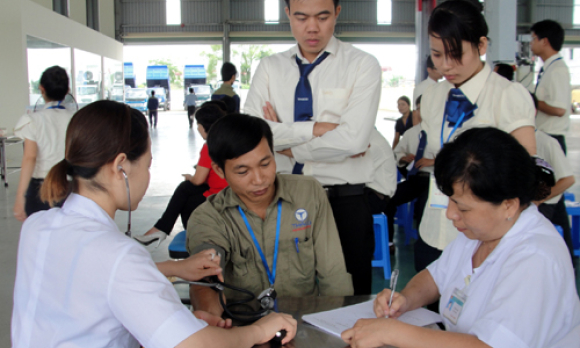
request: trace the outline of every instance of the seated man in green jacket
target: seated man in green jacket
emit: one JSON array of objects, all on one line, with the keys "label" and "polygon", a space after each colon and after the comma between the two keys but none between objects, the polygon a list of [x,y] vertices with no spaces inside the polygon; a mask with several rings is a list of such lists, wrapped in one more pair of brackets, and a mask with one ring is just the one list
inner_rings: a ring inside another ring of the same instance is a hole
[{"label": "seated man in green jacket", "polygon": [[[213,170],[228,182],[229,186],[216,195],[211,196],[193,212],[187,226],[187,247],[190,255],[213,247],[220,255],[225,283],[249,290],[257,296],[264,290],[273,287],[278,296],[299,297],[303,296],[334,295],[345,296],[354,294],[351,275],[347,273],[343,253],[331,209],[325,191],[316,179],[308,176],[276,174],[276,164],[274,159],[272,133],[267,123],[262,119],[246,115],[234,114],[222,118],[213,124],[206,139]],[[190,291],[193,307],[220,316],[223,311],[216,292],[208,288],[192,286]],[[248,297],[244,293],[225,290],[227,301],[233,301]]]}]

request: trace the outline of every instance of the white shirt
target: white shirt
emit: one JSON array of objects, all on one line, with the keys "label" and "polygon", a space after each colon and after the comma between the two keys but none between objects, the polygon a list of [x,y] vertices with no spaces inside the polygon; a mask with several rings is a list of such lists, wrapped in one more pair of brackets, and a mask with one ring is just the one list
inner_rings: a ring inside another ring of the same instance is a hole
[{"label": "white shirt", "polygon": [[417,85],[415,87],[413,91],[413,98],[412,102],[415,110],[417,107],[416,101],[419,96],[423,95],[427,88],[428,88],[433,85],[437,84],[438,81],[434,80],[429,77],[426,78],[426,79],[422,81]]},{"label": "white shirt", "polygon": [[[548,162],[553,167],[556,182],[561,179],[569,176],[573,176],[573,172],[569,163],[558,141],[547,134],[539,130],[535,131],[536,141],[537,155]],[[547,204],[556,204],[560,199],[562,195],[560,194],[545,202]]]},{"label": "white shirt", "polygon": [[41,179],[45,178],[51,168],[65,158],[65,151],[66,131],[68,124],[75,112],[67,109],[49,109],[49,107],[57,106],[58,102],[47,102],[43,110],[30,114],[24,114],[17,123],[14,130],[14,134],[21,138],[31,140],[37,143],[37,153],[36,162],[32,177]]},{"label": "white shirt", "polygon": [[[574,273],[567,248],[563,240],[550,222],[538,212],[534,204],[524,210],[514,225],[504,236],[496,248],[477,269],[472,269],[472,258],[481,242],[477,240],[470,240],[461,233],[444,251],[440,258],[427,267],[441,294],[440,313],[444,313],[445,308],[455,288],[462,290],[468,297],[456,325],[443,316],[443,321],[448,331],[472,334],[491,347],[498,348],[562,348],[577,347],[580,343],[580,304],[574,280]],[[466,277],[470,277],[470,284],[466,286]]]},{"label": "white shirt", "polygon": [[[444,142],[451,141],[464,131],[476,127],[495,127],[509,133],[524,126],[534,126],[535,109],[529,92],[520,84],[509,81],[491,70],[488,65],[484,63],[484,68],[476,75],[462,85],[460,89],[471,102],[478,105],[472,118],[464,122],[463,126],[457,129],[450,140],[449,136],[452,130],[447,121],[443,129]],[[449,92],[454,85],[445,80],[430,88],[423,94],[421,106],[422,121],[421,125],[428,135],[427,152],[438,154],[441,147],[441,132],[446,100]],[[446,209],[431,208],[427,203],[420,227],[420,234],[423,240],[430,246],[443,250],[457,235],[457,230],[446,217]]]},{"label": "white shirt", "polygon": [[535,94],[539,101],[543,101],[553,107],[565,109],[565,113],[562,117],[550,116],[543,112],[538,110],[536,121],[536,127],[541,130],[549,134],[558,135],[564,135],[568,130],[570,122],[571,106],[571,96],[570,73],[566,64],[562,58],[560,54],[555,54],[544,62],[544,72],[537,87]]},{"label": "white shirt", "polygon": [[184,307],[171,283],[159,272],[146,249],[120,232],[115,223],[94,201],[79,195],[71,194],[62,207],[40,212],[29,217],[23,225],[19,245],[12,320],[12,347],[139,347],[139,343],[146,347],[173,347],[208,324],[195,318],[191,312]]},{"label": "white shirt", "polygon": [[373,182],[367,184],[368,187],[386,196],[393,197],[397,187],[397,169],[392,148],[386,139],[375,129],[372,130],[370,141],[370,147],[365,155],[366,156],[370,156],[375,166],[375,173]]},{"label": "white shirt", "polygon": [[[398,166],[404,166],[400,164],[401,158],[409,154],[416,155],[419,145],[420,138],[420,134],[422,130],[421,124],[418,124],[407,130],[395,148],[394,152]],[[434,152],[428,152],[429,148],[426,148],[423,155],[423,158],[432,159],[436,158]],[[432,173],[434,170],[434,166],[429,166],[427,167],[423,167],[418,171]],[[410,164],[405,164],[406,167]]]},{"label": "white shirt", "polygon": [[[262,108],[268,100],[274,108],[281,123],[268,121],[274,136],[274,147],[276,151],[291,148],[295,160],[305,164],[303,171],[304,175],[312,175],[323,185],[371,183],[373,179],[374,165],[370,156],[350,157],[367,150],[371,131],[374,127],[380,98],[382,72],[376,58],[366,53],[332,37],[325,50],[331,54],[310,72],[309,79],[313,93],[313,114],[312,121],[304,122],[294,122],[294,96],[300,73],[295,59],[297,55],[304,63],[308,63],[302,56],[297,45],[288,50],[262,59],[254,75],[244,108],[245,113],[263,118]],[[339,124],[337,128],[319,137],[312,137],[314,122],[329,122]],[[282,173],[291,173],[295,161],[285,156],[276,154],[277,170]]]}]

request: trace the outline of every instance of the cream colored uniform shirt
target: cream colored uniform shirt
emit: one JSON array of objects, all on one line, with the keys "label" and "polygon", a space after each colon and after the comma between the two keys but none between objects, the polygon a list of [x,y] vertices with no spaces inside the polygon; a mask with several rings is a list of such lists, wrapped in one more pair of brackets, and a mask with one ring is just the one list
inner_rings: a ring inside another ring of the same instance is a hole
[{"label": "cream colored uniform shirt", "polygon": [[367,184],[368,187],[384,195],[391,197],[394,195],[397,187],[397,169],[395,159],[392,148],[386,139],[375,129],[371,132],[370,145],[371,145],[365,156],[370,156],[375,166],[375,174],[373,182]]},{"label": "cream colored uniform shirt", "polygon": [[65,145],[66,131],[68,124],[75,112],[65,109],[49,109],[49,107],[56,106],[58,102],[50,102],[45,104],[45,108],[37,112],[30,114],[25,114],[19,119],[13,133],[20,138],[32,140],[37,143],[37,153],[36,162],[32,176],[33,178],[44,179],[51,168],[65,158]]},{"label": "cream colored uniform shirt", "polygon": [[553,107],[565,109],[565,113],[562,117],[550,116],[543,112],[538,110],[536,121],[536,128],[552,135],[565,135],[568,130],[570,122],[571,106],[571,97],[570,74],[568,67],[562,58],[560,54],[555,54],[544,62],[544,72],[537,86],[536,95],[539,101],[543,101]]},{"label": "cream colored uniform shirt", "polygon": [[423,95],[426,90],[431,86],[437,84],[438,81],[433,80],[429,77],[427,77],[427,78],[416,85],[413,91],[413,97],[412,104],[414,105],[414,109],[417,109],[416,100],[419,96]]},{"label": "cream colored uniform shirt", "polygon": [[[244,112],[253,116],[264,117],[262,108],[268,101],[272,104],[281,122],[268,122],[274,134],[274,147],[276,151],[291,148],[294,159],[276,153],[277,170],[281,173],[291,173],[295,160],[305,165],[302,173],[315,177],[322,185],[363,184],[372,182],[374,178],[374,165],[370,156],[350,157],[367,150],[370,140],[370,134],[375,124],[380,97],[382,72],[379,63],[375,57],[337,39],[332,37],[324,51],[331,53],[328,57],[312,70],[308,78],[312,89],[313,97],[313,114],[312,121],[302,122],[294,122],[295,91],[300,75],[296,60],[296,56],[308,63],[299,52],[298,46],[294,46],[290,50],[262,59],[254,75],[244,108]],[[314,122],[327,122],[339,124],[337,128],[319,137],[312,137]]]},{"label": "cream colored uniform shirt", "polygon": [[[460,87],[461,90],[470,101],[478,105],[473,117],[463,123],[462,127],[458,128],[449,141],[451,141],[466,130],[476,127],[494,127],[510,133],[519,128],[526,126],[534,126],[535,109],[530,94],[521,84],[512,82],[494,73],[488,65],[484,63],[484,68],[476,75]],[[437,154],[441,147],[442,124],[447,97],[449,92],[455,86],[447,81],[442,81],[427,91],[423,96],[421,105],[422,117],[421,125],[428,135],[428,142],[426,151]],[[446,209],[433,208],[427,203],[420,227],[421,238],[429,245],[441,250],[445,248],[456,236],[458,232],[450,220],[445,217]],[[452,128],[445,122],[443,133],[444,142],[448,141]]]},{"label": "cream colored uniform shirt", "polygon": [[[400,162],[401,158],[408,154],[412,154],[416,155],[419,145],[419,140],[420,134],[422,130],[421,124],[417,124],[405,132],[405,135],[401,139],[394,150],[394,154],[397,162],[397,165],[401,167],[404,166]],[[429,149],[427,148],[423,155],[423,158],[431,159],[435,159],[435,153],[427,151]],[[434,166],[427,166],[429,167],[424,167],[419,170],[421,172],[425,172],[432,173],[434,169]],[[404,165],[408,167],[409,164]]]}]

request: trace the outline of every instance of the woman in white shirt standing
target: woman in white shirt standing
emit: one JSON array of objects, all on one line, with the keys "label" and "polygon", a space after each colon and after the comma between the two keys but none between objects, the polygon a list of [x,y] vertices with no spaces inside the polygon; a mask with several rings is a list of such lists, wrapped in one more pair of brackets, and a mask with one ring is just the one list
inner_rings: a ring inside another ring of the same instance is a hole
[{"label": "woman in white shirt standing", "polygon": [[23,221],[34,212],[50,209],[48,204],[40,200],[40,188],[44,179],[51,167],[64,158],[65,134],[67,126],[75,111],[66,109],[62,102],[65,98],[69,90],[69,79],[65,70],[57,65],[45,70],[41,76],[39,88],[45,103],[44,108],[38,112],[23,115],[19,120],[15,128],[15,135],[24,139],[24,152],[21,167],[20,180],[18,185],[14,209],[14,215],[18,220]]},{"label": "woman in white shirt standing", "polygon": [[[290,316],[279,314],[270,315],[250,326],[226,330],[212,326],[197,318],[181,304],[180,299],[172,285],[159,270],[166,274],[172,272],[166,267],[156,267],[145,248],[119,231],[114,219],[117,210],[135,210],[146,192],[150,178],[149,169],[152,158],[147,122],[143,114],[123,104],[111,101],[98,101],[83,108],[72,118],[66,133],[66,157],[50,170],[42,187],[42,197],[52,204],[66,199],[62,207],[37,213],[26,220],[22,228],[19,246],[12,321],[12,347],[57,347],[64,346],[87,347],[156,347],[247,347],[270,340],[278,330],[285,329],[288,333],[283,344],[293,338],[297,324]],[[218,259],[210,252],[192,260],[197,269],[190,278],[197,279],[219,273]],[[210,324],[230,327],[222,320]],[[204,312],[195,314],[204,319]]]},{"label": "woman in white shirt standing", "polygon": [[[413,278],[401,292],[394,294],[392,305],[388,306],[391,290],[385,289],[376,298],[373,308],[378,319],[359,320],[353,328],[343,332],[342,338],[354,348],[375,347],[390,345],[401,347],[438,347],[551,348],[577,347],[580,341],[580,304],[574,280],[574,273],[565,243],[553,226],[538,210],[532,201],[545,198],[550,191],[542,182],[542,174],[529,154],[512,136],[495,128],[487,127],[467,130],[454,141],[445,145],[436,158],[435,167],[436,184],[449,199],[447,216],[461,233],[444,250],[442,256]],[[441,299],[439,309],[446,331],[441,331],[409,325],[395,319],[403,314]]]},{"label": "woman in white shirt standing", "polygon": [[[536,154],[534,129],[535,123],[535,112],[532,99],[528,91],[520,84],[511,82],[493,72],[489,65],[481,60],[481,56],[485,55],[488,45],[488,27],[481,11],[473,1],[451,0],[442,3],[435,8],[430,18],[428,28],[431,56],[437,70],[444,76],[445,80],[424,91],[422,102],[422,127],[428,135],[427,150],[432,153],[437,153],[444,144],[451,141],[465,130],[476,127],[489,126],[498,128],[513,135],[531,154]],[[445,204],[436,205],[427,203],[419,229],[421,240],[418,242],[428,245],[420,253],[429,254],[429,247],[436,250],[441,250],[457,236],[457,230],[445,219]],[[416,268],[423,268],[437,257],[424,260],[422,266]]]}]

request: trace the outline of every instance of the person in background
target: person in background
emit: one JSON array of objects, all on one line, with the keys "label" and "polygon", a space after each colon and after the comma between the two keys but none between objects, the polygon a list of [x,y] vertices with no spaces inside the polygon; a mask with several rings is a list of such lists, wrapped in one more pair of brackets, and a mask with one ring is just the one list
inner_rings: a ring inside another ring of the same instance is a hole
[{"label": "person in background", "polygon": [[401,96],[397,102],[398,111],[400,112],[402,116],[396,120],[395,129],[395,134],[393,142],[393,149],[396,148],[401,136],[403,136],[407,130],[413,126],[412,121],[412,114],[413,112],[410,107],[411,102],[407,96]]},{"label": "person in background", "polygon": [[514,77],[514,67],[511,65],[503,63],[499,63],[494,66],[494,67],[493,71],[500,75],[501,76],[509,80],[509,81],[513,81]]},{"label": "person in background", "polygon": [[532,39],[530,47],[533,54],[540,57],[544,64],[539,72],[534,94],[538,100],[538,113],[536,119],[536,127],[558,140],[563,151],[567,153],[565,134],[569,128],[571,109],[571,97],[570,72],[562,56],[558,53],[561,49],[564,41],[564,30],[559,23],[552,20],[546,20],[535,23],[531,28]]},{"label": "person in background", "polygon": [[272,129],[277,168],[279,172],[301,174],[315,177],[326,189],[340,237],[347,269],[352,276],[356,294],[370,294],[372,282],[372,259],[374,248],[373,219],[365,189],[375,178],[375,165],[370,156],[357,156],[367,151],[377,115],[381,89],[381,68],[375,57],[333,37],[341,7],[338,0],[286,0],[286,12],[292,33],[298,44],[287,51],[262,58],[253,78],[244,108],[245,112],[251,115],[265,118]]},{"label": "person in background", "polygon": [[[370,146],[364,156],[371,156],[375,165],[375,174],[373,182],[367,185],[367,191],[369,204],[373,215],[380,214],[384,212],[391,198],[395,193],[397,186],[397,170],[396,161],[391,146],[378,130],[374,129],[371,134],[370,142]],[[393,230],[389,230],[389,238],[391,242]]]},{"label": "person in background", "polygon": [[[119,230],[114,220],[117,210],[136,210],[149,185],[152,156],[147,122],[142,113],[123,104],[111,101],[96,101],[79,110],[71,120],[66,137],[65,158],[51,169],[42,188],[42,197],[51,204],[66,199],[62,207],[40,212],[29,218],[23,225],[20,237],[11,328],[13,348],[58,346],[91,347],[248,347],[267,342],[282,328],[288,333],[282,344],[290,341],[296,333],[296,321],[289,315],[274,313],[249,326],[226,330],[232,323],[199,311],[194,314],[183,305],[175,289],[165,276],[178,276],[193,280],[215,275],[221,276],[220,257],[212,249],[181,262],[167,261],[162,267],[154,264],[148,251]],[[190,269],[186,275],[176,271],[185,265]]]},{"label": "person in background", "polygon": [[187,108],[187,113],[189,125],[190,130],[191,129],[193,124],[193,119],[196,108],[197,96],[196,98],[195,92],[193,87],[189,87],[189,94],[185,97],[184,104]]},{"label": "person in background", "polygon": [[[486,54],[488,45],[488,27],[482,12],[482,4],[475,2],[460,0],[449,0],[439,4],[434,10],[429,20],[428,31],[432,59],[438,71],[443,74],[445,80],[428,89],[423,95],[421,108],[422,128],[427,134],[426,152],[436,154],[444,144],[451,141],[462,132],[475,127],[493,126],[513,135],[532,155],[536,155],[535,134],[535,109],[529,93],[521,84],[510,81],[492,72],[491,67],[480,59]],[[457,235],[458,231],[445,217],[447,201],[431,180],[429,196],[441,199],[430,199],[426,205],[419,229],[420,236],[430,250],[423,259],[423,265],[416,265],[417,269],[422,269],[432,262]]]},{"label": "person in background", "polygon": [[[224,188],[228,186],[227,182],[216,174],[211,165],[211,159],[209,156],[207,144],[205,142],[202,147],[194,175],[187,174],[183,174],[184,180],[175,190],[166,208],[161,217],[154,226],[142,236],[135,236],[134,238],[143,243],[151,243],[158,239],[163,239],[170,234],[178,217],[181,216],[181,220],[184,228],[187,229],[187,223],[193,211],[207,199],[211,195],[218,193]],[[204,140],[207,139],[207,135],[212,125],[218,120],[227,114],[217,105],[213,104],[217,102],[205,102],[195,114],[198,131]]]},{"label": "person in background", "polygon": [[[361,319],[352,328],[342,333],[342,339],[354,348],[388,346],[407,347],[435,347],[506,348],[519,347],[540,348],[577,347],[580,336],[580,305],[571,262],[563,240],[550,222],[540,213],[532,201],[543,199],[548,192],[539,169],[526,149],[512,136],[496,128],[486,127],[467,130],[452,142],[445,144],[437,156],[435,163],[436,184],[449,199],[447,216],[460,232],[455,240],[446,247],[441,257],[415,276],[400,293],[394,292],[393,301],[389,306],[390,289],[383,290],[374,301],[374,312],[378,319]],[[398,320],[401,315],[440,299],[441,319],[447,331],[442,331],[410,325]]]},{"label": "person in background", "polygon": [[[413,91],[413,103],[431,86],[436,84],[442,77],[442,73],[438,72],[433,63],[430,55],[426,62],[426,69],[428,76],[425,80],[421,81],[418,85],[416,85]],[[414,106],[415,110],[418,107],[416,103]]]},{"label": "person in background", "polygon": [[234,92],[233,85],[236,81],[237,71],[236,66],[229,62],[225,62],[222,66],[221,70],[222,84],[213,94],[211,100],[220,100],[225,97],[228,97],[233,99],[235,103],[235,108],[228,113],[240,113],[240,97]]},{"label": "person in background", "polygon": [[150,126],[153,128],[157,128],[158,112],[159,100],[155,96],[155,92],[156,91],[152,90],[151,95],[148,99],[147,106],[147,108],[149,115]]},{"label": "person in background", "polygon": [[[251,291],[255,296],[272,287],[279,296],[349,296],[353,294],[353,282],[346,269],[340,241],[326,192],[314,178],[307,176],[277,174],[273,150],[273,137],[269,125],[261,118],[240,114],[233,114],[224,117],[215,123],[210,130],[207,141],[213,170],[230,185],[218,194],[212,196],[193,212],[187,228],[187,249],[191,256],[210,248],[225,256],[221,262],[225,283]],[[215,291],[206,287],[192,286],[190,292],[194,307],[208,312],[219,318],[224,310]],[[226,289],[225,293],[228,303],[234,303],[248,297],[240,292]]]},{"label": "person in background", "polygon": [[62,103],[69,90],[69,78],[65,70],[57,65],[45,70],[41,75],[39,87],[42,97],[45,101],[44,108],[38,112],[23,115],[16,124],[14,131],[15,135],[24,139],[24,150],[20,175],[13,212],[15,217],[22,222],[33,213],[43,210],[47,210],[51,207],[40,199],[40,188],[50,168],[64,158],[65,138],[67,126],[74,112],[65,108]]}]

